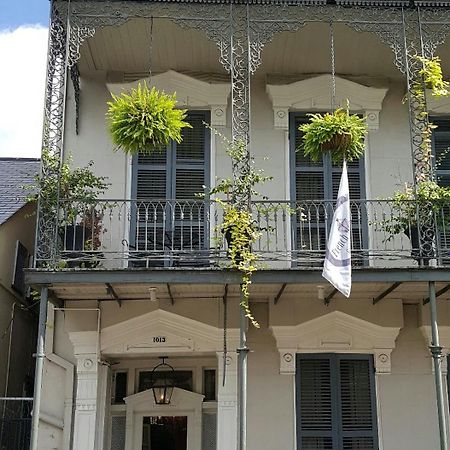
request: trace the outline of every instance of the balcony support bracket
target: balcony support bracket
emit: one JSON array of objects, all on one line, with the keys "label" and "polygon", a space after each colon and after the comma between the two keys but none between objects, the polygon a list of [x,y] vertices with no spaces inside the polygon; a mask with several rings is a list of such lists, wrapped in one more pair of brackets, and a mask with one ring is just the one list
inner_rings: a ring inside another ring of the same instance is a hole
[{"label": "balcony support bracket", "polygon": [[[436,292],[435,297],[436,295],[436,298],[444,294],[450,290],[450,284],[447,284],[445,287]],[[423,305],[425,305],[429,303],[430,301],[430,297],[426,297],[428,298],[423,299]]]},{"label": "balcony support bracket", "polygon": [[377,303],[383,299],[392,292],[403,283],[399,282],[395,282],[388,288],[380,294],[377,297],[373,298],[373,305],[377,304]]},{"label": "balcony support bracket", "polygon": [[336,294],[338,291],[338,289],[334,288],[331,292],[331,293],[327,295],[324,299],[324,305],[328,306],[332,299]]},{"label": "balcony support bracket", "polygon": [[283,284],[279,291],[274,299],[274,304],[276,305],[280,299],[287,285],[287,283],[283,283]]},{"label": "balcony support bracket", "polygon": [[167,283],[167,289],[168,293],[171,303],[172,307],[174,304],[174,298],[172,293],[171,288],[169,283]]},{"label": "balcony support bracket", "polygon": [[108,294],[118,303],[119,307],[123,306],[120,298],[117,293],[113,287],[110,283],[105,283],[106,289]]}]

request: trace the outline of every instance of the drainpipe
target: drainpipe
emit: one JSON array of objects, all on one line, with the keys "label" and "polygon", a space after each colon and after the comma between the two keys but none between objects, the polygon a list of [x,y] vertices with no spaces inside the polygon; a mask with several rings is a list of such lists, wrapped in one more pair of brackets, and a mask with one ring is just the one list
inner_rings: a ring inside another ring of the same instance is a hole
[{"label": "drainpipe", "polygon": [[32,450],[38,450],[38,434],[40,410],[41,396],[42,392],[41,387],[42,387],[43,367],[45,355],[44,351],[45,351],[44,345],[46,328],[47,302],[48,294],[48,287],[41,287],[40,300],[39,316],[37,341],[36,360],[33,409],[31,431],[30,448]]},{"label": "drainpipe", "polygon": [[71,447],[71,437],[73,413],[74,372],[74,365],[65,359],[54,353],[55,321],[55,307],[49,302],[47,325],[48,325],[45,343],[45,348],[46,358],[66,371],[65,390],[64,415],[63,426],[63,450],[69,450]]},{"label": "drainpipe", "polygon": [[446,415],[444,399],[444,391],[442,377],[441,360],[442,362],[442,346],[440,346],[438,325],[437,318],[436,295],[435,282],[430,280],[429,285],[430,313],[432,338],[430,347],[430,351],[432,355],[434,368],[436,391],[436,395],[440,440],[440,450],[447,450],[447,438],[446,421],[445,419]]}]

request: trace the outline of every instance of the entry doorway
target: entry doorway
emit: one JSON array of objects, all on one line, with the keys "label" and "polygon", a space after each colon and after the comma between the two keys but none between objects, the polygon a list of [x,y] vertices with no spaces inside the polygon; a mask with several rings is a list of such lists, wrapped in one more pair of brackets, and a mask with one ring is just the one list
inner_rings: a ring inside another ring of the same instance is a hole
[{"label": "entry doorway", "polygon": [[187,450],[187,434],[188,416],[143,416],[142,443],[142,450]]}]

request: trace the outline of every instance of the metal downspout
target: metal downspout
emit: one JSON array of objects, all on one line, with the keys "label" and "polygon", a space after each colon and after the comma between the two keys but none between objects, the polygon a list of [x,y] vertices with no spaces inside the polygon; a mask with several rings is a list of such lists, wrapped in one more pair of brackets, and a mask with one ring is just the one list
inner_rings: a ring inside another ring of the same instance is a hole
[{"label": "metal downspout", "polygon": [[441,362],[442,358],[442,347],[440,346],[438,325],[437,318],[436,295],[435,281],[429,281],[429,288],[430,309],[431,331],[432,336],[430,350],[433,360],[435,380],[436,390],[436,396],[438,417],[440,440],[440,450],[447,450],[447,442],[446,415],[444,397],[444,393]]},{"label": "metal downspout", "polygon": [[43,368],[45,355],[44,351],[45,349],[44,344],[45,340],[47,308],[48,288],[46,287],[42,287],[40,297],[39,319],[38,328],[36,359],[36,367],[35,374],[34,393],[33,410],[31,431],[30,450],[38,450],[38,432],[39,424],[40,408],[42,389]]}]

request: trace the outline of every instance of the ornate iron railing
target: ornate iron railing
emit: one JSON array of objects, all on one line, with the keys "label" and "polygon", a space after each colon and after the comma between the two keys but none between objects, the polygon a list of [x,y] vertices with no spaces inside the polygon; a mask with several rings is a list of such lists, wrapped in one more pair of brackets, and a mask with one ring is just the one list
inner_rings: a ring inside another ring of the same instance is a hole
[{"label": "ornate iron railing", "polygon": [[31,425],[31,418],[33,402],[33,398],[9,397],[1,397],[0,402],[1,417],[0,420],[0,449],[20,450],[29,448],[30,443]]},{"label": "ornate iron railing", "polygon": [[[61,267],[109,268],[128,267],[222,267],[228,263],[226,239],[221,229],[222,209],[216,202],[203,200],[103,200],[92,203],[85,203],[74,200],[61,201],[58,240],[56,247],[57,261],[39,261]],[[417,223],[415,202],[400,203],[384,200],[362,200],[351,202],[352,222],[352,257],[354,266],[373,266],[378,267],[394,265],[412,266],[419,264],[444,264],[450,261],[450,204],[433,205],[430,212],[434,226],[426,230],[426,235]],[[251,202],[255,227],[260,233],[260,237],[253,247],[262,267],[317,267],[322,264],[334,210],[334,202],[322,200],[300,202],[278,201]],[[431,248],[425,255],[419,248]],[[428,246],[418,245],[425,240]]]}]

